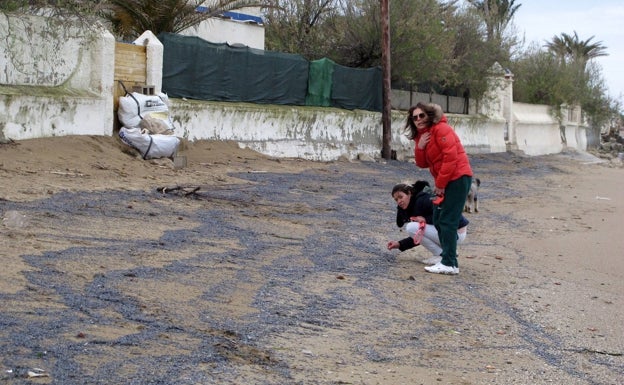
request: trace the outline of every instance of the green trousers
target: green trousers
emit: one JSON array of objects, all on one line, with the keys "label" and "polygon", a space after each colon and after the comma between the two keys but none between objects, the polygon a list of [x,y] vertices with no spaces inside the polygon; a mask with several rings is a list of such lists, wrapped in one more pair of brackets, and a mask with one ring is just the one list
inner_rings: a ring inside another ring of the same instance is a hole
[{"label": "green trousers", "polygon": [[434,225],[438,233],[442,251],[442,264],[447,266],[458,267],[457,256],[457,232],[461,216],[463,212],[465,201],[469,191],[472,181],[471,176],[463,176],[448,183],[445,189],[444,200],[440,205],[434,207],[433,218]]}]

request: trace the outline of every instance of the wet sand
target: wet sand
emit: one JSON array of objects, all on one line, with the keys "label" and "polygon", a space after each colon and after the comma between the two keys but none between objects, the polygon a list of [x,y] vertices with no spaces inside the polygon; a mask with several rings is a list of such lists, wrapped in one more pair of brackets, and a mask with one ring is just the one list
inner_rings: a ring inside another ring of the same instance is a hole
[{"label": "wet sand", "polygon": [[[386,241],[402,236],[394,222],[395,208],[389,192],[395,182],[430,178],[410,162],[311,162],[293,159],[272,159],[225,142],[197,142],[184,147],[188,167],[175,170],[168,161],[144,161],[128,155],[113,137],[69,137],[32,140],[0,145],[0,173],[3,185],[0,197],[0,301],[0,379],[6,383],[88,384],[93,383],[214,384],[621,384],[624,377],[624,272],[622,231],[624,168],[577,152],[532,158],[511,153],[470,156],[475,173],[481,180],[479,214],[466,214],[471,222],[466,242],[460,246],[460,276],[426,274],[419,260],[427,256],[419,247],[403,253],[385,250]],[[27,379],[29,372],[45,376]]]}]

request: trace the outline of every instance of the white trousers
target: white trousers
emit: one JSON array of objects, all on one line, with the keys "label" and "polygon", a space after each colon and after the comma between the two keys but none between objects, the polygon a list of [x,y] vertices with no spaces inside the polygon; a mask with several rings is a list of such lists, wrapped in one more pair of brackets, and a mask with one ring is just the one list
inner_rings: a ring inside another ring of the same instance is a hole
[{"label": "white trousers", "polygon": [[[429,251],[431,252],[433,256],[440,256],[442,251],[441,244],[439,238],[438,233],[434,225],[426,224],[424,234],[420,244]],[[419,228],[419,222],[408,222],[405,227],[406,232],[411,236],[413,236]],[[459,232],[458,230],[458,236],[457,245],[461,244],[465,239],[467,234],[467,229],[463,227],[463,231]]]}]

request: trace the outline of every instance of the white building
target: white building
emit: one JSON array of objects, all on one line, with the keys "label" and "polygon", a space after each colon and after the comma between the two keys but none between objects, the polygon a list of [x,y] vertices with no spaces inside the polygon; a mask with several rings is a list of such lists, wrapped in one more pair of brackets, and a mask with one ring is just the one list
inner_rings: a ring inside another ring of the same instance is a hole
[{"label": "white building", "polygon": [[[240,10],[225,12],[219,17],[214,17],[204,21],[197,25],[180,33],[183,35],[192,36],[196,36],[213,43],[226,43],[230,45],[243,45],[252,48],[264,50],[265,39],[264,32],[264,23],[261,12],[259,7],[248,7]],[[206,12],[209,7],[202,6],[197,8],[199,12]]]}]

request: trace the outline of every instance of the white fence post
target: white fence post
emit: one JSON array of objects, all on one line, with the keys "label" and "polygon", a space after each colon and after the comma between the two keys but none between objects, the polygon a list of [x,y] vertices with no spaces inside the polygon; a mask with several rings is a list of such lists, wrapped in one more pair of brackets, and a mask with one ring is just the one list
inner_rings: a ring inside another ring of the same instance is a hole
[{"label": "white fence post", "polygon": [[150,30],[146,31],[138,38],[133,43],[136,45],[142,45],[146,46],[146,81],[147,85],[153,85],[155,94],[161,93],[162,89],[163,63],[163,57],[164,49],[163,45],[153,33]]}]

